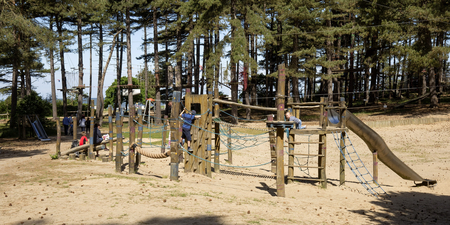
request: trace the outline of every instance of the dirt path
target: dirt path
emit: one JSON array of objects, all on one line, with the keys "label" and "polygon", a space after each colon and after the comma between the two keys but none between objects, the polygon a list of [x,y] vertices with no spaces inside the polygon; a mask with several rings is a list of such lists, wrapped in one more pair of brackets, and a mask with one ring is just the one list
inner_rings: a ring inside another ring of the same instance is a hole
[{"label": "dirt path", "polygon": [[[331,136],[328,136],[327,169],[328,189],[320,189],[315,182],[299,181],[286,186],[286,198],[276,198],[275,180],[270,172],[270,165],[246,169],[221,167],[221,173],[214,173],[213,178],[191,173],[184,173],[180,164],[180,182],[169,181],[169,159],[157,160],[143,158],[144,163],[139,170],[140,174],[114,173],[114,162],[88,161],[51,160],[49,154],[55,153],[55,139],[50,142],[6,140],[0,140],[0,222],[8,224],[210,224],[422,224],[450,224],[450,176],[449,169],[450,159],[449,136],[450,122],[427,125],[414,125],[375,129],[396,155],[423,177],[437,180],[439,184],[435,188],[416,187],[412,181],[403,180],[381,163],[379,170],[379,179],[383,189],[392,197],[384,199],[378,199],[370,195],[357,181],[350,170],[346,170],[346,186],[339,186],[339,153]],[[270,161],[269,143],[236,151],[233,156],[233,165],[255,165]],[[351,132],[351,141],[371,172],[372,155],[361,139]],[[61,149],[67,149],[70,145],[70,138],[65,137]],[[307,176],[305,172],[295,170],[295,176]],[[307,151],[307,146],[300,146],[297,151]],[[225,155],[221,159],[221,163],[226,164]],[[317,172],[310,170],[310,175],[315,176]],[[255,128],[264,124],[254,124]],[[306,140],[307,136],[297,138]]]}]

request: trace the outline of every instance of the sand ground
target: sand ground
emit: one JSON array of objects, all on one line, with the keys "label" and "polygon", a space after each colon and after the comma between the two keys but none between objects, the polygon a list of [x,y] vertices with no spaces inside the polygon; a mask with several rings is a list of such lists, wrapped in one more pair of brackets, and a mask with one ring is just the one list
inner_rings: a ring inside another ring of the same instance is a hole
[{"label": "sand ground", "polygon": [[[383,164],[379,164],[379,182],[390,197],[376,198],[367,192],[347,167],[346,174],[347,181],[344,186],[339,186],[339,152],[331,135],[327,136],[327,189],[320,188],[317,182],[299,181],[286,185],[286,198],[276,197],[276,182],[270,171],[270,165],[253,168],[230,168],[222,166],[220,173],[213,173],[212,178],[193,173],[184,173],[181,164],[179,181],[169,181],[169,159],[151,159],[144,157],[138,174],[130,175],[126,167],[122,173],[114,173],[114,162],[57,160],[51,160],[48,154],[54,154],[56,142],[53,136],[51,142],[42,142],[35,140],[22,141],[3,139],[0,144],[0,222],[6,224],[450,224],[450,147],[450,122],[430,124],[375,128],[396,155],[424,178],[437,179],[436,187],[415,186],[414,182],[402,179]],[[270,161],[268,134],[261,138],[265,143],[233,152],[233,165],[247,166],[260,164]],[[350,139],[371,173],[372,171],[372,154],[360,138],[350,131]],[[317,176],[317,170],[303,171],[296,169],[295,176]],[[71,137],[63,137],[62,150],[69,149]],[[308,152],[308,145],[296,146],[296,152]],[[397,115],[390,117],[383,116],[377,119],[405,119],[406,116]],[[430,117],[449,117],[448,113],[426,114]],[[362,120],[375,120],[378,118],[361,116]],[[227,155],[222,155],[220,162],[226,164]],[[318,151],[316,146],[310,146],[310,152]],[[264,123],[245,126],[264,127]],[[306,163],[306,158],[299,158],[299,163]],[[312,166],[318,162],[312,159],[308,161]],[[308,140],[307,135],[296,140]],[[318,137],[311,136],[311,141]]]}]

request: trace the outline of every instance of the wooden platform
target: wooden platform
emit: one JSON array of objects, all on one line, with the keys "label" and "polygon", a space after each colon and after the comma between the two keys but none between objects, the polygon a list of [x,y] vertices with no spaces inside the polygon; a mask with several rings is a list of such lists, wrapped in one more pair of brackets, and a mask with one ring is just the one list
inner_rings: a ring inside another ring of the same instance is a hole
[{"label": "wooden platform", "polygon": [[327,127],[324,131],[323,129],[318,127],[316,128],[309,128],[309,127],[305,129],[290,129],[289,133],[294,134],[329,134],[333,132],[339,132],[346,131],[347,133],[348,129],[346,128],[339,128]]}]

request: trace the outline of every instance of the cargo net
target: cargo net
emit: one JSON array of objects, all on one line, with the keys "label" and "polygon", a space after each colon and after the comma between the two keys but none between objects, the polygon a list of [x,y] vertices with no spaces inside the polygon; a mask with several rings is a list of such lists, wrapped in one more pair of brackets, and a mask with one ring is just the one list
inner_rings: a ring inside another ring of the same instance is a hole
[{"label": "cargo net", "polygon": [[[345,132],[332,132],[333,137],[335,142],[341,153],[344,157],[346,162],[350,169],[360,183],[369,193],[378,198],[380,198],[381,193],[386,196],[389,196],[375,180],[362,161],[355,149],[347,133]],[[340,144],[342,140],[343,145]]]}]

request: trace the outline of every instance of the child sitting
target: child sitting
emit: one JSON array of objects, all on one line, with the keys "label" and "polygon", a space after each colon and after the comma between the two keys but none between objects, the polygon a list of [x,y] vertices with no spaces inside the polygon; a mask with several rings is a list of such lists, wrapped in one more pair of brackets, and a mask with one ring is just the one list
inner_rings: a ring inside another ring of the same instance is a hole
[{"label": "child sitting", "polygon": [[86,136],[86,131],[82,131],[81,134],[82,135],[80,139],[79,146],[86,144],[88,144],[89,141],[87,137]]}]

